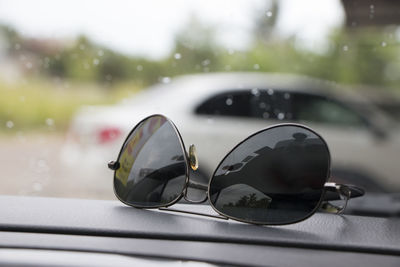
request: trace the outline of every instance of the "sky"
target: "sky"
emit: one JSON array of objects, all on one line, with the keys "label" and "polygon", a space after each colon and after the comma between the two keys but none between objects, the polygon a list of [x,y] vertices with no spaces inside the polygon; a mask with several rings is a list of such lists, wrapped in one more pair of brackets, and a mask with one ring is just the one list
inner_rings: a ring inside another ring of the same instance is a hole
[{"label": "sky", "polygon": [[[0,0],[0,23],[10,25],[27,37],[50,38],[73,38],[79,34],[84,34],[97,43],[127,54],[143,56],[153,58],[160,58],[167,55],[172,48],[175,35],[180,30],[184,28],[190,17],[194,15],[201,21],[207,25],[212,25],[217,28],[218,39],[222,44],[231,49],[244,49],[251,40],[249,34],[252,28],[256,16],[265,15],[267,20],[270,14],[267,6],[269,0],[148,0],[144,1],[114,0],[101,1],[91,0],[68,0],[64,1],[44,0]],[[300,44],[304,47],[314,49],[323,46],[325,38],[332,28],[338,27],[343,23],[344,13],[339,0],[280,0],[280,14],[277,24],[277,32],[283,36],[296,35]]]}]

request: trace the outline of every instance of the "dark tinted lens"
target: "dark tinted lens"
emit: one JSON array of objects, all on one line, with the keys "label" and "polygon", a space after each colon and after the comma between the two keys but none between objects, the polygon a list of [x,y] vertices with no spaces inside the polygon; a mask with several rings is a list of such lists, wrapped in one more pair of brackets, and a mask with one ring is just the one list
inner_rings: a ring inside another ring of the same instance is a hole
[{"label": "dark tinted lens", "polygon": [[283,224],[296,222],[309,216],[317,207],[321,198],[324,184],[327,179],[329,169],[330,157],[326,143],[315,133],[303,127],[292,125],[281,125],[258,133],[249,138],[239,145],[220,163],[211,180],[209,193],[212,205],[221,213],[234,218],[250,222],[266,224]]},{"label": "dark tinted lens", "polygon": [[185,160],[184,151],[180,138],[175,128],[165,117],[157,115],[149,118],[141,122],[129,136],[123,147],[118,160],[120,164],[120,168],[115,172],[114,183],[115,192],[122,201],[137,207],[155,207],[164,206],[177,200],[182,193],[187,175],[187,165]]}]

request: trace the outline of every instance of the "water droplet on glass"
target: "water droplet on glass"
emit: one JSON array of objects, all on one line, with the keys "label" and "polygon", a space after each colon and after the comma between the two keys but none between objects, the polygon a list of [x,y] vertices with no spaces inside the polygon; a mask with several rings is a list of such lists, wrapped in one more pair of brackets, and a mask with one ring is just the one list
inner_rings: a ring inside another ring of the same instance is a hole
[{"label": "water droplet on glass", "polygon": [[86,62],[84,63],[83,64],[84,69],[88,70],[89,68],[90,70],[90,65]]},{"label": "water droplet on glass", "polygon": [[142,71],[143,70],[143,66],[141,65],[139,65],[136,67],[137,71]]},{"label": "water droplet on glass", "polygon": [[202,65],[205,66],[209,65],[211,62],[209,59],[205,59],[207,60],[202,61]]},{"label": "water droplet on glass", "polygon": [[259,97],[260,95],[259,89],[258,88],[255,88],[251,89],[251,92],[254,96]]},{"label": "water droplet on glass", "polygon": [[169,77],[163,77],[161,80],[162,83],[167,84],[171,82],[171,78]]},{"label": "water droplet on glass", "polygon": [[235,50],[233,49],[228,49],[228,53],[229,55],[233,55],[235,52]]},{"label": "water droplet on glass", "polygon": [[350,48],[346,45],[343,46],[343,51],[348,51],[349,49]]},{"label": "water droplet on glass", "polygon": [[387,45],[387,43],[386,42],[382,42],[381,45],[382,47],[386,47]]},{"label": "water droplet on glass", "polygon": [[80,51],[81,50],[85,50],[85,46],[86,45],[82,44],[80,45],[79,46]]},{"label": "water droplet on glass", "polygon": [[207,123],[209,124],[213,124],[214,122],[215,121],[211,118],[207,118]]},{"label": "water droplet on glass", "polygon": [[254,64],[253,67],[253,69],[258,70],[260,69],[260,65],[258,64]]},{"label": "water droplet on glass", "polygon": [[270,96],[274,94],[274,90],[272,89],[268,89],[267,92],[269,96],[270,94]]},{"label": "water droplet on glass", "polygon": [[21,49],[21,45],[18,43],[17,42],[14,46],[15,50],[20,50]]},{"label": "water droplet on glass", "polygon": [[226,101],[226,105],[231,106],[233,103],[233,99],[231,98],[227,98]]},{"label": "water droplet on glass", "polygon": [[98,64],[99,66],[100,60],[99,59],[95,58],[93,61],[93,65],[97,66]]},{"label": "water droplet on glass", "polygon": [[270,11],[266,11],[266,13],[265,13],[267,17],[272,17],[273,13]]},{"label": "water droplet on glass", "polygon": [[26,68],[31,69],[33,66],[34,65],[30,62],[28,62],[25,64]]},{"label": "water droplet on glass", "polygon": [[225,69],[226,71],[230,71],[232,69],[230,65],[225,65]]},{"label": "water droplet on glass", "polygon": [[264,112],[263,114],[263,118],[268,119],[270,116],[271,115],[267,112]]},{"label": "water droplet on glass", "polygon": [[284,99],[286,99],[286,100],[290,99],[290,94],[289,93],[285,93],[284,95]]},{"label": "water droplet on glass", "polygon": [[20,102],[25,102],[26,99],[25,96],[20,96],[19,99]]},{"label": "water droplet on glass", "polygon": [[107,74],[105,77],[107,81],[111,81],[113,78],[111,74]]},{"label": "water droplet on glass", "polygon": [[98,54],[98,56],[102,57],[104,55],[104,51],[103,50],[99,50],[97,54]]},{"label": "water droplet on glass", "polygon": [[182,55],[179,53],[175,53],[174,56],[174,58],[178,60],[182,58]]},{"label": "water droplet on glass", "polygon": [[279,120],[283,120],[285,117],[284,113],[278,113],[277,117]]},{"label": "water droplet on glass", "polygon": [[374,5],[370,5],[370,9],[373,10],[374,9]]},{"label": "water droplet on glass", "polygon": [[34,182],[36,183],[33,183],[32,188],[34,191],[42,191],[43,187],[44,186],[40,183],[38,182]]},{"label": "water droplet on glass", "polygon": [[49,167],[47,165],[47,164],[46,160],[42,159],[41,159],[37,161],[37,166],[42,169],[45,168]]},{"label": "water droplet on glass", "polygon": [[11,129],[12,127],[13,129],[14,125],[13,121],[7,121],[6,123],[6,127]]},{"label": "water droplet on glass", "polygon": [[50,118],[47,118],[45,121],[46,125],[50,126],[54,126],[54,119]]},{"label": "water droplet on glass", "polygon": [[265,109],[267,105],[266,104],[265,102],[260,102],[259,104],[259,108],[264,109]]}]

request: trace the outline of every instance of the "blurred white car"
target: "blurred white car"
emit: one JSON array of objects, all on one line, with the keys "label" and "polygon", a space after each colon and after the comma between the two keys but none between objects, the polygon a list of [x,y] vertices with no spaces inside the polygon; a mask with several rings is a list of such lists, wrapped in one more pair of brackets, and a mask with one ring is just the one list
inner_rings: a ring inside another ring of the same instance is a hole
[{"label": "blurred white car", "polygon": [[332,83],[300,76],[280,74],[244,73],[218,73],[216,74],[202,74],[180,77],[148,89],[132,98],[114,106],[92,106],[82,108],[73,119],[62,154],[64,162],[84,168],[99,169],[110,175],[105,166],[108,161],[117,157],[120,148],[128,132],[141,120],[149,115],[157,113],[166,115],[177,125],[187,147],[191,144],[195,144],[198,152],[201,176],[209,178],[221,159],[240,141],[258,130],[277,123],[294,122],[305,124],[320,133],[327,140],[332,156],[333,179],[364,185],[369,191],[400,191],[400,165],[397,157],[400,153],[400,144],[395,125],[369,102]]}]

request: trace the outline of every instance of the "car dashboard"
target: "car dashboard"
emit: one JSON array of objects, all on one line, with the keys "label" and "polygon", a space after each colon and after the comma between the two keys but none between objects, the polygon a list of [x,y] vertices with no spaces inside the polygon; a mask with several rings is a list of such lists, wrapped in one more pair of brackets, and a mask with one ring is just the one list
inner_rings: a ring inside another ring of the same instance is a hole
[{"label": "car dashboard", "polygon": [[[0,196],[0,266],[17,266],[116,266],[139,265],[143,266],[176,265],[198,266],[207,265],[270,266],[400,266],[400,219],[318,213],[303,222],[284,226],[258,226],[231,221],[166,211],[137,209],[128,207],[117,201],[31,197]],[[175,204],[174,208],[212,214],[211,207],[203,205]]]}]

